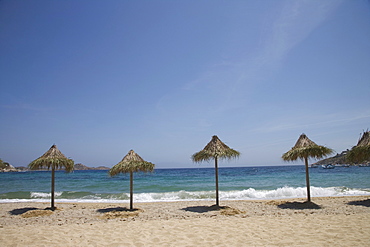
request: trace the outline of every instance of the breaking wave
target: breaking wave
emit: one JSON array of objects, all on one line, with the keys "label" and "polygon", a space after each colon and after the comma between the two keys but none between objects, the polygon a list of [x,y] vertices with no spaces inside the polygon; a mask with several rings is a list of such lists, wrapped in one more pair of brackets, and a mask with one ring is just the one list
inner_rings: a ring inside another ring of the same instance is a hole
[{"label": "breaking wave", "polygon": [[[253,188],[235,191],[220,191],[220,200],[264,200],[273,199],[296,198],[303,198],[307,196],[305,187],[282,187],[271,190],[257,190]],[[190,191],[180,190],[182,191],[155,193],[134,193],[134,202],[161,202],[180,201],[211,200],[215,199],[215,191]],[[129,202],[129,193],[99,193],[64,191],[64,192],[55,192],[55,200],[61,202],[107,202],[111,203],[116,202]],[[370,195],[370,189],[359,189],[343,187],[330,187],[326,188],[320,187],[311,187],[311,197],[318,197],[343,196],[366,195]],[[51,193],[39,192],[25,192],[12,192],[0,194],[0,202],[23,202],[27,201],[44,202],[50,201]]]}]

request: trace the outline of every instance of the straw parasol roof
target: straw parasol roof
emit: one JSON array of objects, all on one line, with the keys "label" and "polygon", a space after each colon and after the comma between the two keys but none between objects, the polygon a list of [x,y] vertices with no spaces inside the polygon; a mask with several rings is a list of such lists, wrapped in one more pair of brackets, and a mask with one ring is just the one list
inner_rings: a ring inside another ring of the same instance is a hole
[{"label": "straw parasol roof", "polygon": [[305,134],[301,134],[294,147],[290,150],[282,155],[282,159],[285,161],[294,161],[298,159],[304,160],[305,164],[306,176],[307,198],[308,203],[311,201],[310,190],[309,174],[308,163],[308,158],[314,158],[318,159],[326,156],[334,152],[333,150],[324,146],[320,146],[315,143],[308,138]]},{"label": "straw parasol roof", "polygon": [[37,170],[41,168],[46,168],[48,169],[53,168],[57,170],[63,168],[67,171],[65,172],[70,172],[74,170],[74,162],[73,160],[68,158],[59,150],[55,144],[50,147],[51,148],[40,157],[30,163],[28,167],[32,170]]},{"label": "straw parasol roof", "polygon": [[298,159],[304,160],[306,158],[312,158],[319,159],[325,157],[330,154],[334,152],[332,149],[322,146],[317,145],[317,144],[308,138],[305,134],[301,134],[294,147],[283,155],[282,157],[284,161],[294,161]]},{"label": "straw parasol roof", "polygon": [[218,159],[229,159],[236,158],[240,156],[239,152],[235,150],[230,148],[225,144],[215,135],[214,135],[211,140],[204,148],[204,149],[192,155],[192,159],[194,162],[198,162],[207,161],[214,159],[215,161],[215,173],[216,195],[216,206],[219,206],[219,200],[218,177]]},{"label": "straw parasol roof", "polygon": [[236,158],[240,156],[240,152],[230,148],[225,144],[215,135],[214,135],[211,140],[204,148],[204,149],[196,153],[192,156],[192,161],[197,162],[208,161],[216,158],[223,159],[229,159]]},{"label": "straw parasol roof", "polygon": [[141,171],[144,172],[150,172],[154,170],[154,164],[150,162],[145,161],[136,153],[132,150],[131,149],[128,153],[120,162],[110,169],[109,174],[110,176],[114,176],[120,173],[124,173],[137,172]]},{"label": "straw parasol roof", "polygon": [[355,146],[348,152],[347,156],[347,160],[352,163],[359,163],[363,162],[370,161],[370,131],[367,131],[363,133],[356,146]]}]

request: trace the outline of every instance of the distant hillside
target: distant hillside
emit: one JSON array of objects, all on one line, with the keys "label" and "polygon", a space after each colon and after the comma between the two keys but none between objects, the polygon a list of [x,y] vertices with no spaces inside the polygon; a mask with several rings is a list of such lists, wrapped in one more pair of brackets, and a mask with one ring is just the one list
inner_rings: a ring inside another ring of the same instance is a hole
[{"label": "distant hillside", "polygon": [[89,167],[84,165],[80,163],[78,163],[74,165],[74,170],[109,170],[110,168],[102,166],[96,167]]},{"label": "distant hillside", "polygon": [[[343,153],[337,154],[335,156],[321,160],[315,163],[315,164],[319,165],[334,164],[349,164],[346,160],[346,158],[347,152],[350,150],[346,149],[348,150],[341,152]],[[366,164],[370,163],[370,161],[366,161],[362,163],[365,164]]]},{"label": "distant hillside", "polygon": [[[94,167],[89,167],[84,165],[80,163],[78,163],[74,165],[74,170],[109,170],[110,168],[104,166]],[[26,167],[16,167],[16,170],[13,171],[28,171],[28,168]],[[43,169],[38,169],[41,170],[49,170],[45,168]]]},{"label": "distant hillside", "polygon": [[349,150],[346,150],[339,154],[336,154],[335,156],[321,160],[315,163],[315,164],[319,165],[332,164],[347,164],[346,159],[346,155]]}]

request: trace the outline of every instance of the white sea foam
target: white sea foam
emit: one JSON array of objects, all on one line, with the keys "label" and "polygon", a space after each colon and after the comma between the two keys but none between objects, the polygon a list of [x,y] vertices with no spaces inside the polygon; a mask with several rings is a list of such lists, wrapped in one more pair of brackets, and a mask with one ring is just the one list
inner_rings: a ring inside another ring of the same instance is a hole
[{"label": "white sea foam", "polygon": [[[256,190],[252,188],[239,191],[220,191],[220,200],[264,200],[273,199],[296,198],[306,198],[306,187],[282,187],[272,190]],[[155,202],[184,201],[205,200],[207,201],[214,200],[215,196],[215,191],[193,191],[195,192],[181,190],[176,192],[152,193],[134,193],[134,202]],[[126,193],[122,194],[106,196],[104,197],[100,194],[94,194],[72,199],[63,198],[63,192],[56,192],[56,202],[79,202],[112,203],[123,203],[128,202],[129,194]],[[318,197],[341,196],[364,195],[370,195],[370,189],[355,189],[343,187],[330,187],[326,188],[318,187],[311,187],[311,197]],[[48,202],[50,199],[50,193],[38,192],[31,192],[31,199],[0,199],[0,203],[15,202]]]},{"label": "white sea foam", "polygon": [[[51,198],[51,193],[37,192],[31,192],[30,195],[30,197],[36,199]],[[61,196],[63,192],[54,192],[55,197],[59,197]]]}]

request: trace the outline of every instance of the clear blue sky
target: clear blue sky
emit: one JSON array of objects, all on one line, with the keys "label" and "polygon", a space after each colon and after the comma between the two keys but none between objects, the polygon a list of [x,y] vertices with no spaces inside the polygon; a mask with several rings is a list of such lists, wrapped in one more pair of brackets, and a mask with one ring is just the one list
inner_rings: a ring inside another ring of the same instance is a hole
[{"label": "clear blue sky", "polygon": [[221,163],[222,167],[237,166],[282,165],[281,155],[294,145],[300,134],[304,133],[315,142],[340,152],[355,145],[363,130],[370,128],[370,2],[366,0],[273,0],[255,1],[251,0],[151,1],[105,1],[1,0],[0,5],[0,158],[15,166],[24,166],[44,153],[54,144],[67,156],[88,166],[114,166],[132,149],[146,160],[155,163],[157,168],[176,167],[212,167],[213,163],[193,164],[190,155],[202,150],[215,134],[229,146],[241,152],[240,159]]}]

